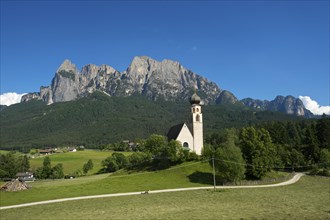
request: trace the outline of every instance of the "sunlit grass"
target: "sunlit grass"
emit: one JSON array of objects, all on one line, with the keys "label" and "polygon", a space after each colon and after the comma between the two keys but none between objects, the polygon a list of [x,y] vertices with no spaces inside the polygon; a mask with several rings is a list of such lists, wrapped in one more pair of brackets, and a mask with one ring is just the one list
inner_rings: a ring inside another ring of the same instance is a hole
[{"label": "sunlit grass", "polygon": [[[54,166],[59,163],[63,163],[64,173],[67,174],[72,173],[78,170],[82,171],[83,165],[90,159],[92,160],[93,164],[93,169],[87,174],[94,174],[96,173],[102,168],[101,163],[104,159],[112,155],[113,152],[109,151],[86,150],[83,151],[71,152],[53,154],[48,156],[50,157],[52,166]],[[41,156],[37,158],[32,158],[30,161],[30,165],[32,170],[36,170],[39,167],[41,167],[45,156]],[[126,155],[130,155],[132,153],[128,152],[122,152]]]},{"label": "sunlit grass", "polygon": [[228,189],[215,192],[211,190],[204,190],[143,195],[73,201],[5,210],[0,210],[1,219],[17,219],[23,216],[27,219],[330,219],[330,178],[304,176],[300,181],[292,185],[270,188],[248,189]]}]

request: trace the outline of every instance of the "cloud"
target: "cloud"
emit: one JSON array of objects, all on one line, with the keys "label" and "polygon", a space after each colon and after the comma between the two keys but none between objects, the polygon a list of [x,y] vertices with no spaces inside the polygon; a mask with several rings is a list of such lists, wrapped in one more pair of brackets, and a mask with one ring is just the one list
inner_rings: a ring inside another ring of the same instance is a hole
[{"label": "cloud", "polygon": [[299,98],[303,103],[306,109],[310,110],[313,114],[318,115],[322,115],[324,113],[328,115],[330,115],[330,106],[320,106],[317,102],[313,100],[308,96],[299,96]]},{"label": "cloud", "polygon": [[0,104],[3,105],[7,105],[7,106],[18,103],[21,101],[21,97],[27,93],[19,94],[12,92],[8,92],[10,93],[5,93],[1,95],[0,96]]}]

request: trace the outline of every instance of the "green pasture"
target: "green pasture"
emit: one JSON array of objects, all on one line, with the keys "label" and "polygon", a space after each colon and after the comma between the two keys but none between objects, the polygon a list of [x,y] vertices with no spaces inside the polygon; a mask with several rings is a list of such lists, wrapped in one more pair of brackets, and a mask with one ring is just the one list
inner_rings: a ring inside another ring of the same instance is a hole
[{"label": "green pasture", "polygon": [[196,162],[189,162],[166,170],[151,172],[135,172],[129,173],[125,171],[120,171],[112,175],[108,174],[96,175],[72,179],[48,180],[44,180],[28,183],[33,187],[29,190],[14,192],[0,192],[0,206],[4,206],[46,200],[72,197],[113,193],[124,192],[128,192],[174,188],[200,186],[208,186],[212,184],[212,170],[208,163]]},{"label": "green pasture", "polygon": [[[90,158],[93,162],[94,166],[93,169],[87,174],[93,174],[97,173],[102,167],[101,166],[102,159],[103,160],[109,156],[111,156],[113,152],[109,151],[86,150],[82,151],[73,152],[59,153],[54,154],[50,155],[47,155],[50,157],[52,166],[54,166],[59,163],[63,163],[64,173],[67,174],[72,173],[78,170],[82,171],[83,166]],[[30,159],[30,163],[31,169],[34,170],[42,166],[43,162],[45,156],[41,156],[39,157]],[[124,152],[125,155],[129,155],[131,153],[127,152]]]},{"label": "green pasture", "polygon": [[[0,154],[6,154],[11,152],[12,151],[6,150],[0,150]],[[19,155],[17,156],[22,155],[23,155],[23,154],[17,151],[15,151],[15,155]]]},{"label": "green pasture", "polygon": [[0,150],[0,154],[6,154],[10,152],[11,151],[4,150]]},{"label": "green pasture", "polygon": [[0,210],[1,219],[16,219],[22,216],[27,219],[330,219],[330,178],[305,176],[300,181],[292,185],[279,187],[252,189],[233,189],[219,190],[215,192],[211,190],[202,190],[143,195],[73,201],[5,210]]}]

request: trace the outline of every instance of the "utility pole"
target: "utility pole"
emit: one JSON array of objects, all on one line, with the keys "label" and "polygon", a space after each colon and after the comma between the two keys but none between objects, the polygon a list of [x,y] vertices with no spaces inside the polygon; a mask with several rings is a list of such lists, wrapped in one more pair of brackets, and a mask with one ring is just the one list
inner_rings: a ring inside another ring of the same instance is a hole
[{"label": "utility pole", "polygon": [[214,158],[214,154],[212,157],[213,171],[213,177],[214,187],[214,191],[216,191],[216,185],[215,172]]}]

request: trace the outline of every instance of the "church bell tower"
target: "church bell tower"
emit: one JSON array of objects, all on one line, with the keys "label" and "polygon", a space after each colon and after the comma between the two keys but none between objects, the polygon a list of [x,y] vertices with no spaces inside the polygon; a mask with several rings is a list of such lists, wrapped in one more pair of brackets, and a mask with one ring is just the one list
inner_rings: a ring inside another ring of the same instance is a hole
[{"label": "church bell tower", "polygon": [[192,120],[193,140],[193,150],[197,155],[201,155],[203,147],[203,120],[200,102],[202,102],[201,101],[200,97],[196,94],[196,90],[195,92],[190,99],[191,107]]}]

